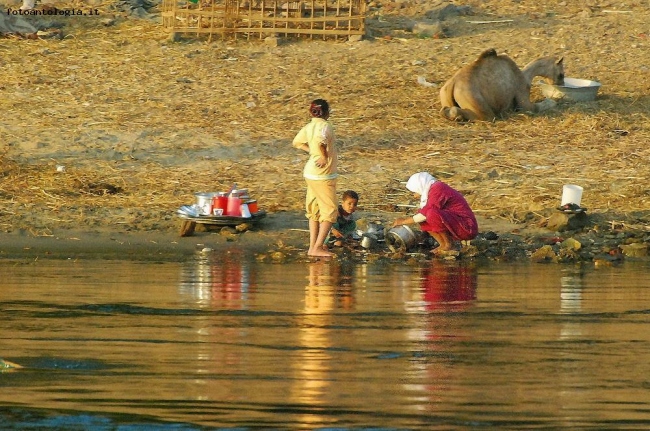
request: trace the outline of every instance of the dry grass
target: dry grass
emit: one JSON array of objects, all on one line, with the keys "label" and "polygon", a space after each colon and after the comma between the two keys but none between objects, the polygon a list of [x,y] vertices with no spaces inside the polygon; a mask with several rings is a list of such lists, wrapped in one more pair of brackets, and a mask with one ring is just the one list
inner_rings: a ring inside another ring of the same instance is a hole
[{"label": "dry grass", "polygon": [[[376,39],[355,43],[291,40],[275,48],[259,42],[187,40],[171,44],[161,26],[153,21],[117,19],[117,25],[106,27],[99,21],[110,13],[110,0],[100,6],[103,16],[58,19],[65,23],[63,40],[0,38],[0,108],[5,114],[0,131],[5,146],[0,184],[0,227],[4,230],[24,229],[43,236],[60,227],[117,225],[127,229],[165,229],[177,226],[173,213],[179,205],[193,202],[193,192],[225,190],[233,181],[249,189],[267,211],[301,210],[304,190],[301,174],[304,155],[290,147],[292,137],[307,120],[306,107],[312,98],[323,97],[330,101],[340,150],[340,189],[353,188],[362,193],[361,205],[368,210],[390,209],[409,200],[400,182],[416,171],[427,170],[463,192],[478,215],[518,222],[559,204],[563,184],[574,183],[584,186],[583,204],[592,212],[650,211],[650,148],[650,9],[647,2],[630,2],[624,11],[592,6],[588,14],[579,6],[544,6],[541,2],[469,1],[477,15],[447,22],[449,39],[418,39],[401,29],[406,15],[423,12],[427,6],[413,3],[400,11],[370,17],[368,24]],[[459,68],[490,46],[509,54],[522,66],[540,55],[564,55],[568,76],[599,80],[603,85],[595,103],[563,104],[547,115],[516,114],[494,123],[454,124],[440,118],[437,89],[418,85],[418,75],[439,86]],[[470,24],[468,20],[513,20],[494,24]],[[107,184],[120,189],[106,194]],[[56,165],[65,165],[65,172],[56,172]]]}]

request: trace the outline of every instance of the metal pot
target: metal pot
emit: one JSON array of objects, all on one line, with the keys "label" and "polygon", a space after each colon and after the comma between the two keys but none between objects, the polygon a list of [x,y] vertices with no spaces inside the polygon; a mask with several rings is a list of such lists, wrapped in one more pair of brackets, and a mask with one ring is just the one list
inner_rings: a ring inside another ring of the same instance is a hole
[{"label": "metal pot", "polygon": [[211,192],[202,192],[198,193],[195,193],[196,203],[197,208],[198,206],[198,211],[199,215],[212,215],[213,197],[217,195],[217,193]]},{"label": "metal pot", "polygon": [[391,251],[396,252],[405,252],[417,246],[418,242],[418,238],[414,231],[409,227],[405,225],[391,228],[386,235],[386,242]]},{"label": "metal pot", "polygon": [[374,234],[368,233],[364,233],[361,242],[361,246],[366,249],[370,249],[374,247],[377,243],[378,242],[377,238]]},{"label": "metal pot", "polygon": [[230,192],[230,196],[234,197],[238,197],[244,201],[250,199],[249,193],[247,188],[244,188],[240,189],[234,189]]},{"label": "metal pot", "polygon": [[366,233],[375,236],[377,240],[383,240],[385,235],[384,234],[384,226],[378,223],[370,223],[367,228]]}]

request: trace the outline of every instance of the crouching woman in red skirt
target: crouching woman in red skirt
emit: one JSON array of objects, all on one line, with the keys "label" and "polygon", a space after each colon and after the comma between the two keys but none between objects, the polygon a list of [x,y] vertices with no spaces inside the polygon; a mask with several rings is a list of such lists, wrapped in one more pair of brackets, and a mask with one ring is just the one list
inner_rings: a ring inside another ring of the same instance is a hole
[{"label": "crouching woman in red skirt", "polygon": [[457,241],[464,240],[470,240],[476,237],[478,233],[478,223],[472,210],[462,194],[445,183],[437,180],[427,172],[422,172],[411,175],[406,185],[407,189],[415,194],[420,200],[420,210],[414,216],[399,218],[394,221],[393,227],[408,224],[419,223],[421,230],[427,232],[438,242],[439,246],[433,249],[432,253],[436,254],[451,250],[455,247]]}]

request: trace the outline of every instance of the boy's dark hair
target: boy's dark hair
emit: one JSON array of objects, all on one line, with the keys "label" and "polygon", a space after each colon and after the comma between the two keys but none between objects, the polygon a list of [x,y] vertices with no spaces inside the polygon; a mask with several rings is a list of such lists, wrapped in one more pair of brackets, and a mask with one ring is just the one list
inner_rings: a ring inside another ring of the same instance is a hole
[{"label": "boy's dark hair", "polygon": [[323,99],[316,99],[312,101],[309,111],[312,117],[316,117],[321,118],[326,117],[329,113],[329,105],[327,101]]},{"label": "boy's dark hair", "polygon": [[348,198],[351,198],[357,201],[359,200],[359,196],[358,193],[352,190],[346,190],[342,195],[342,200],[344,200]]}]

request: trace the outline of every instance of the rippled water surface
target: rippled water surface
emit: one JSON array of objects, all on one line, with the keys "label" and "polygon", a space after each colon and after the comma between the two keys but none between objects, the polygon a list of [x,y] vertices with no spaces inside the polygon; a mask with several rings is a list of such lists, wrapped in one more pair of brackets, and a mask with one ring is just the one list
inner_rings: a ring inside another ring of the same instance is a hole
[{"label": "rippled water surface", "polygon": [[2,282],[0,293],[0,357],[25,367],[0,374],[0,429],[181,430],[210,429],[545,429],[650,429],[650,272],[646,264],[632,263],[599,269],[556,265],[468,264],[433,262],[423,265],[327,262],[276,264],[260,263],[233,252],[225,256],[180,263],[146,263],[111,261],[38,261],[29,263],[1,262]]}]

